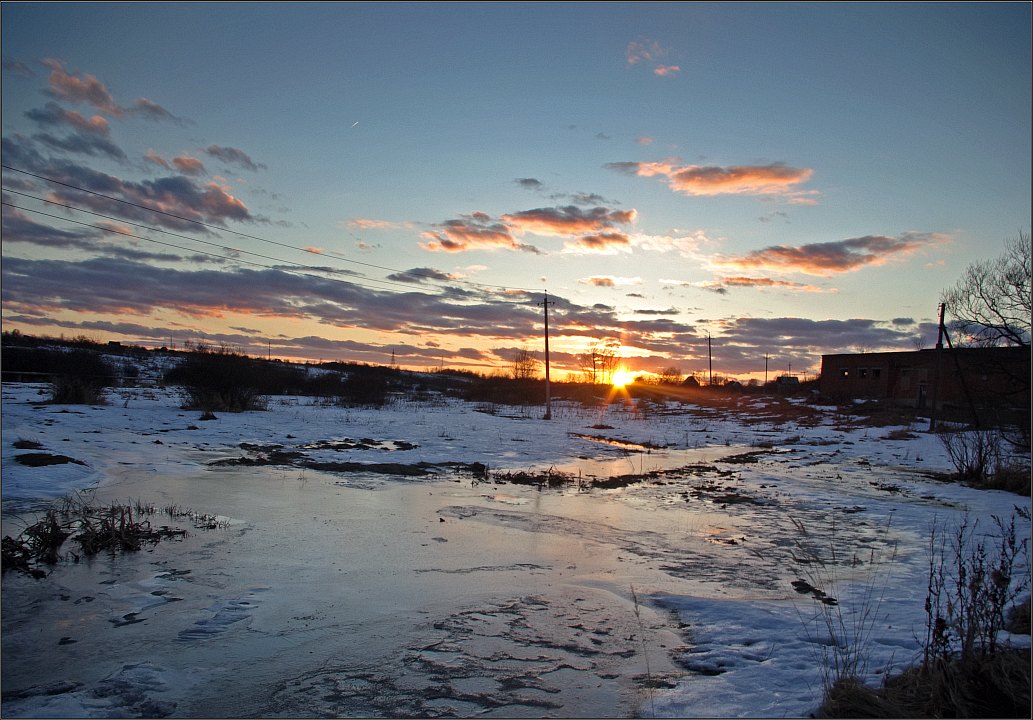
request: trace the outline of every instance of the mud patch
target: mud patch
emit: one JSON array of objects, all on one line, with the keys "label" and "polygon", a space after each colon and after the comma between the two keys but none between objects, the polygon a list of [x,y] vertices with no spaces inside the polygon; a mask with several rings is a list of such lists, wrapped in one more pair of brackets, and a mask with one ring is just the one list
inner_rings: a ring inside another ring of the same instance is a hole
[{"label": "mud patch", "polygon": [[86,466],[85,462],[63,455],[44,452],[35,452],[33,453],[22,453],[15,456],[15,461],[23,465],[31,467],[40,467],[63,464],[76,464]]}]

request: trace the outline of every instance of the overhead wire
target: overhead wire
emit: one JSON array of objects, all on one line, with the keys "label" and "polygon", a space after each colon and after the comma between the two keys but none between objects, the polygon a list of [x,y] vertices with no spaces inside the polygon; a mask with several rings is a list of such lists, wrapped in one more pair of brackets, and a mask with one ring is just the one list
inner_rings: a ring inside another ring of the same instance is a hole
[{"label": "overhead wire", "polygon": [[[346,274],[353,278],[352,271],[333,268],[321,268],[289,260],[224,245],[131,221],[120,217],[105,214],[36,196],[5,187],[6,192],[76,211],[175,237],[192,242],[219,248],[268,260],[320,272]],[[38,214],[137,239],[225,260],[239,261],[239,258],[202,251],[115,230],[101,225],[86,223],[5,202],[1,204],[17,209]],[[403,287],[410,291],[416,291],[414,284],[384,279],[373,278],[359,274],[358,278],[367,282]],[[345,280],[341,278],[328,277],[324,279],[363,285],[355,280]],[[258,263],[248,263],[269,269],[289,272],[291,271]],[[306,273],[309,277],[322,277]]]},{"label": "overhead wire", "polygon": [[[375,287],[371,287],[363,282],[351,279],[347,280],[340,278],[321,276],[310,273],[276,267],[257,262],[227,256],[161,241],[134,234],[126,231],[95,224],[79,221],[2,201],[1,205],[59,220],[96,229],[177,249],[257,267],[322,280],[345,283],[359,286],[374,290],[398,293],[398,291]],[[366,282],[391,282],[363,277]],[[278,262],[291,262],[273,258]],[[311,267],[299,264],[300,267]],[[402,283],[391,283],[399,285]]]},{"label": "overhead wire", "polygon": [[[323,257],[331,257],[341,261],[394,273],[403,274],[435,281],[435,278],[414,273],[410,270],[403,270],[361,261],[328,251],[320,251],[296,246],[245,233],[229,228],[215,225],[145,205],[91,190],[6,164],[0,162],[0,167],[9,170],[108,200],[124,204],[185,222],[192,223],[211,230],[230,233],[241,237]],[[483,283],[464,279],[453,279],[449,281],[459,284],[510,290],[517,290],[529,292],[537,292],[538,288],[531,288]]]}]

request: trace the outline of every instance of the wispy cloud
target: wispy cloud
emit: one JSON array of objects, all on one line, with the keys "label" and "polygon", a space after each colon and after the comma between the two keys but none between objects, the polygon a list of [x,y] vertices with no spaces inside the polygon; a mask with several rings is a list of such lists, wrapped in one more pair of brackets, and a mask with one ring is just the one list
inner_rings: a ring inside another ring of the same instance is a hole
[{"label": "wispy cloud", "polygon": [[460,252],[474,250],[510,249],[539,254],[539,249],[534,246],[521,243],[513,235],[507,225],[482,212],[475,212],[456,219],[448,220],[438,225],[438,230],[425,232],[421,235],[427,242],[421,242],[421,248],[431,251]]},{"label": "wispy cloud", "polygon": [[882,265],[893,259],[909,256],[926,247],[947,242],[949,237],[939,233],[906,232],[896,237],[882,236],[866,236],[838,241],[797,246],[772,246],[754,251],[742,257],[716,256],[710,259],[715,266],[733,268],[741,270],[760,270],[797,272],[817,276],[828,276],[854,271],[867,266]]},{"label": "wispy cloud", "polygon": [[178,156],[172,159],[172,164],[181,172],[187,175],[200,175],[205,173],[203,162],[199,159],[188,156]]},{"label": "wispy cloud", "polygon": [[486,213],[477,212],[437,224],[436,230],[425,232],[421,235],[426,241],[420,244],[425,250],[456,252],[479,250],[506,249],[537,253],[542,251],[536,246],[520,242],[517,237],[525,234],[567,238],[565,248],[569,251],[580,252],[611,253],[630,248],[630,238],[618,227],[634,221],[637,215],[635,210],[618,210],[600,206],[585,208],[575,205],[545,207],[505,214],[496,219]]},{"label": "wispy cloud", "polygon": [[101,227],[121,234],[132,233],[133,229],[129,226],[103,221],[97,223],[98,228],[83,227],[67,230],[37,222],[16,208],[5,207],[0,220],[0,225],[5,245],[20,243],[41,247],[82,250],[91,254],[147,262],[180,262],[185,260],[196,261],[208,259],[197,256],[186,257],[165,252],[150,252],[120,243],[108,243],[107,238],[113,237]]},{"label": "wispy cloud", "polygon": [[41,132],[32,136],[34,140],[54,150],[92,156],[105,156],[122,162],[127,158],[122,149],[111,141],[108,121],[102,115],[94,115],[88,118],[75,111],[64,109],[53,101],[45,103],[44,107],[27,111],[24,115],[43,129],[69,130],[69,135],[57,136],[49,132]]},{"label": "wispy cloud", "polygon": [[514,182],[524,189],[533,190],[540,190],[543,186],[542,182],[534,178],[517,178]]},{"label": "wispy cloud", "polygon": [[120,117],[124,114],[124,110],[117,104],[105,85],[94,76],[89,74],[77,76],[66,72],[61,61],[54,59],[44,59],[43,64],[50,69],[48,93],[57,98],[76,103],[87,103],[113,116]]},{"label": "wispy cloud", "polygon": [[778,279],[750,277],[722,277],[715,280],[695,283],[696,287],[721,294],[727,294],[731,288],[778,289],[794,292],[815,293],[835,293],[839,291],[834,288],[824,288],[819,286]]},{"label": "wispy cloud", "polygon": [[66,71],[62,61],[50,58],[42,61],[50,70],[48,94],[55,98],[70,102],[88,104],[113,117],[122,118],[127,115],[137,116],[150,121],[170,120],[179,123],[183,121],[157,103],[141,97],[128,107],[124,107],[117,103],[107,87],[92,74],[75,75]]},{"label": "wispy cloud", "polygon": [[585,235],[569,240],[565,244],[564,249],[569,252],[588,252],[596,254],[615,254],[619,252],[631,252],[631,241],[629,236],[620,232],[603,232]]},{"label": "wispy cloud", "polygon": [[54,102],[47,102],[44,107],[27,111],[25,115],[39,125],[54,127],[66,126],[83,133],[105,137],[110,137],[110,128],[108,122],[103,116],[97,115],[86,118],[78,112],[64,109]]},{"label": "wispy cloud", "polygon": [[816,191],[801,191],[796,188],[809,180],[813,173],[812,169],[791,167],[782,163],[722,167],[716,166],[685,165],[676,160],[656,162],[617,162],[606,164],[606,168],[627,174],[643,177],[662,176],[673,191],[692,196],[710,196],[734,194],[774,196],[782,196],[792,201],[812,201]]},{"label": "wispy cloud", "polygon": [[562,207],[540,208],[503,215],[501,219],[510,227],[519,232],[528,232],[539,235],[564,237],[581,233],[599,233],[634,221],[637,214],[634,209],[626,211],[599,207],[585,209],[572,205]]},{"label": "wispy cloud", "polygon": [[210,156],[230,165],[238,166],[251,171],[256,171],[267,167],[263,164],[256,164],[247,153],[239,149],[231,147],[225,147],[217,145],[210,145],[202,151]]},{"label": "wispy cloud", "polygon": [[122,161],[126,159],[125,153],[115,144],[106,138],[86,133],[74,133],[61,137],[56,136],[49,133],[38,133],[33,135],[34,140],[54,150],[90,156],[105,156],[115,160]]},{"label": "wispy cloud", "polygon": [[577,283],[591,285],[597,287],[605,287],[609,288],[640,285],[642,282],[642,277],[626,277],[603,275],[605,276],[592,276],[579,279]]},{"label": "wispy cloud", "polygon": [[[109,214],[116,214],[129,220],[139,220],[178,230],[201,231],[196,222],[225,224],[228,220],[250,222],[257,221],[242,200],[233,195],[227,185],[214,182],[202,184],[183,174],[135,182],[89,168],[66,158],[46,158],[28,141],[20,137],[21,143],[6,137],[2,141],[2,151],[6,161],[15,167],[57,180],[70,186],[83,188],[98,194],[86,194],[64,187],[54,187],[49,190],[51,197],[70,204]],[[151,207],[168,214],[155,214],[137,206]],[[134,204],[128,205],[103,196],[119,198]]]},{"label": "wispy cloud", "polygon": [[25,63],[7,57],[3,57],[2,62],[2,68],[5,72],[9,72],[13,74],[28,78],[36,77],[36,73]]},{"label": "wispy cloud", "polygon": [[654,64],[653,73],[661,77],[671,76],[677,74],[681,68],[677,65],[664,64],[660,61],[670,55],[670,49],[654,39],[640,37],[628,43],[625,52],[625,57],[628,65]]},{"label": "wispy cloud", "polygon": [[419,268],[412,268],[406,271],[392,274],[387,276],[389,280],[412,283],[422,283],[429,280],[434,281],[444,282],[456,280],[460,276],[433,268],[421,267]]},{"label": "wispy cloud", "polygon": [[409,223],[402,223],[375,219],[363,218],[353,218],[347,221],[347,226],[352,228],[364,230],[377,230],[392,229],[402,227],[407,227]]}]

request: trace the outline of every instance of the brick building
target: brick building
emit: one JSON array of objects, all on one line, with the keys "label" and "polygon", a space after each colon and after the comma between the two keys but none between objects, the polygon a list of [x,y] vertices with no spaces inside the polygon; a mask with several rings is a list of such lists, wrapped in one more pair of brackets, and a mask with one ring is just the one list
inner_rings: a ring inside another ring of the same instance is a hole
[{"label": "brick building", "polygon": [[834,399],[879,399],[920,409],[933,407],[952,414],[971,415],[973,409],[1005,408],[1028,412],[1030,403],[1030,347],[1010,347],[990,348],[947,348],[916,351],[823,355],[820,382],[821,395]]}]

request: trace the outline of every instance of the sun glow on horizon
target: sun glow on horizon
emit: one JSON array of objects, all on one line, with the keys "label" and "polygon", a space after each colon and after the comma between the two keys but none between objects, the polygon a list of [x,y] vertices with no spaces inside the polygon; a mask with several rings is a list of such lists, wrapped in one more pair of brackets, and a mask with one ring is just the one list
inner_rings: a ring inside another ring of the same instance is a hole
[{"label": "sun glow on horizon", "polygon": [[620,368],[614,372],[611,383],[614,387],[623,387],[633,382],[634,378],[632,374],[624,368]]}]

